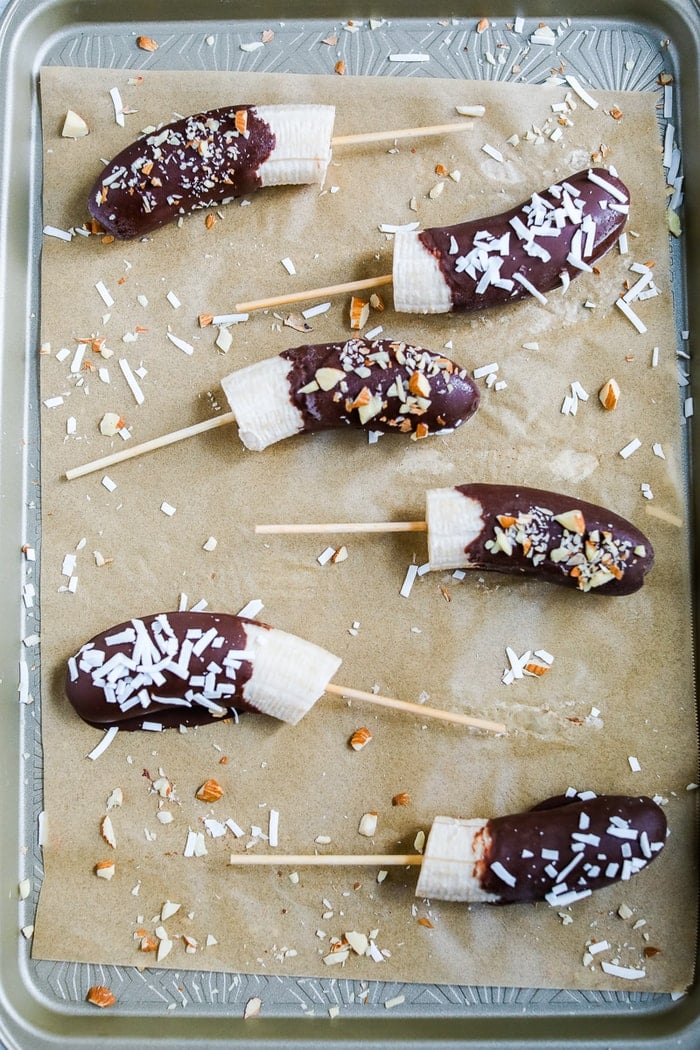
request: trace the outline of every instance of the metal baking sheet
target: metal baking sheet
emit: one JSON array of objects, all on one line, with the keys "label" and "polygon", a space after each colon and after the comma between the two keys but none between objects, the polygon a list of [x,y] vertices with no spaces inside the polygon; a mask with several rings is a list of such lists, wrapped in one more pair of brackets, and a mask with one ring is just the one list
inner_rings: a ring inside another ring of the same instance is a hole
[{"label": "metal baking sheet", "polygon": [[[0,562],[0,700],[4,710],[0,768],[3,801],[2,900],[0,907],[0,1038],[7,1050],[99,1044],[107,1050],[128,1047],[208,1047],[244,1043],[263,1046],[285,1040],[300,1045],[446,1046],[515,1048],[523,1046],[690,1047],[700,1046],[700,993],[696,988],[682,998],[634,992],[604,993],[479,987],[370,984],[367,992],[351,979],[281,979],[244,975],[146,970],[33,961],[21,929],[31,925],[41,882],[42,765],[38,652],[22,646],[22,638],[41,631],[39,594],[32,601],[24,587],[38,584],[38,563],[21,556],[23,544],[40,551],[41,506],[37,368],[41,234],[41,137],[38,71],[41,64],[112,68],[257,70],[332,74],[333,61],[344,57],[349,75],[431,76],[541,83],[561,60],[595,89],[654,91],[662,68],[675,74],[674,111],[669,117],[683,151],[685,237],[672,243],[679,350],[690,355],[697,329],[700,222],[696,190],[700,155],[690,147],[700,136],[700,9],[697,0],[641,0],[636,5],[610,0],[603,16],[594,0],[583,0],[574,10],[547,2],[537,5],[442,8],[389,3],[378,13],[364,1],[348,9],[336,3],[262,0],[252,21],[234,2],[201,0],[194,21],[190,5],[123,1],[117,9],[105,0],[71,3],[0,2],[0,114],[3,148],[0,159],[0,530],[3,546]],[[84,1003],[88,986],[104,982],[120,994],[119,1012],[102,1013]],[[489,62],[516,14],[526,19],[520,48],[510,48],[505,62]],[[341,32],[333,54],[311,45],[352,18],[365,32]],[[544,20],[559,34],[555,48],[529,45],[529,35]],[[270,24],[276,31],[275,46],[250,53],[240,48]],[[386,60],[391,52],[429,52],[430,64],[394,65]],[[264,1017],[243,1022],[244,1003],[256,994],[264,1001]],[[157,52],[140,52],[133,42],[141,32],[159,40]],[[476,22],[486,14],[491,24],[476,46]],[[404,995],[404,1004],[389,1012],[382,1005],[389,996]],[[689,466],[697,462],[695,437],[689,425]],[[19,900],[19,880],[31,880],[29,897]],[[341,1005],[340,1017],[329,1019],[328,1008]],[[691,506],[697,511],[696,486],[691,486]],[[382,24],[368,33],[370,15]]]}]

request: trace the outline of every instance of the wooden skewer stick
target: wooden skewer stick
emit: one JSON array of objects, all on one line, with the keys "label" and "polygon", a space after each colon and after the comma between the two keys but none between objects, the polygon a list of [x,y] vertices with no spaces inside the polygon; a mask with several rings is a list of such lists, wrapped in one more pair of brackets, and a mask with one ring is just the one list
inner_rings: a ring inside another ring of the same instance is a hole
[{"label": "wooden skewer stick", "polygon": [[426,521],[398,521],[392,522],[323,523],[283,524],[259,524],[255,526],[255,532],[259,534],[323,534],[336,532],[345,533],[402,532],[426,532],[428,528]]},{"label": "wooden skewer stick", "polygon": [[483,729],[496,733],[506,733],[506,725],[482,719],[455,712],[451,712],[431,707],[342,686],[330,682],[325,689],[327,693],[347,699],[355,699],[394,709],[423,718],[433,718],[451,723]]},{"label": "wooden skewer stick", "polygon": [[389,274],[319,288],[288,293],[281,295],[236,304],[234,308],[237,313],[248,313],[260,310],[279,307],[306,300],[318,298],[322,299],[390,284],[394,278]]},{"label": "wooden skewer stick", "polygon": [[235,423],[235,417],[232,411],[192,425],[133,446],[125,446],[122,450],[105,456],[78,467],[67,470],[65,476],[67,480],[71,480],[166,446],[204,432]]},{"label": "wooden skewer stick", "polygon": [[336,855],[302,854],[281,855],[245,853],[247,854],[231,854],[229,864],[236,866],[341,866],[420,866],[424,860],[421,854]]},{"label": "wooden skewer stick", "polygon": [[448,134],[470,130],[471,126],[468,122],[460,123],[453,122],[445,124],[390,130],[384,130],[337,136],[331,138],[331,147],[386,141],[391,141],[398,139]]}]

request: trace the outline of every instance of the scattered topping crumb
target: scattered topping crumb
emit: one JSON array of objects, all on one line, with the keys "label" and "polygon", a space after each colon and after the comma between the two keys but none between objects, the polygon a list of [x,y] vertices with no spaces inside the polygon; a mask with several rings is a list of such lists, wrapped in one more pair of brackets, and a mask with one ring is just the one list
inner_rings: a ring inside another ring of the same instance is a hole
[{"label": "scattered topping crumb", "polygon": [[86,1001],[101,1008],[107,1008],[112,1006],[117,1002],[116,998],[107,986],[99,985],[91,987],[88,991],[86,997]]},{"label": "scattered topping crumb", "polygon": [[98,862],[95,866],[94,870],[97,877],[105,879],[109,881],[113,878],[116,869],[114,861],[104,860]]},{"label": "scattered topping crumb", "polygon": [[62,137],[75,139],[87,136],[89,133],[89,129],[83,118],[74,111],[69,109],[66,114],[64,124],[61,133]]},{"label": "scattered topping crumb", "polygon": [[157,50],[159,46],[155,40],[148,36],[142,36],[144,35],[138,37],[136,42],[139,49],[146,51],[153,52]]},{"label": "scattered topping crumb", "polygon": [[243,1015],[244,1020],[251,1019],[249,1018],[259,1016],[262,1008],[262,1000],[258,997],[252,997],[246,1002]]},{"label": "scattered topping crumb", "polygon": [[214,779],[209,779],[197,790],[195,797],[201,801],[208,803],[214,803],[224,796],[223,787]]},{"label": "scattered topping crumb", "polygon": [[369,729],[363,726],[355,730],[348,743],[353,750],[358,751],[364,748],[370,741],[373,735]]},{"label": "scattered topping crumb", "polygon": [[378,816],[377,812],[372,811],[366,813],[361,817],[357,832],[365,837],[372,838],[376,832],[378,820]]},{"label": "scattered topping crumb", "polygon": [[615,409],[619,401],[620,391],[618,384],[614,378],[610,378],[601,388],[599,392],[599,399],[603,407],[607,411],[611,411]]}]

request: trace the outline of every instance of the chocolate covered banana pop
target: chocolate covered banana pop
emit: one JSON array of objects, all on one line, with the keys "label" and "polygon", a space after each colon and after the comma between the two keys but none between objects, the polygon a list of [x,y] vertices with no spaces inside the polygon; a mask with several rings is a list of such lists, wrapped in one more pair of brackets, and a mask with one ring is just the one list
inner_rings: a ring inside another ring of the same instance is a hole
[{"label": "chocolate covered banana pop", "polygon": [[478,219],[450,226],[395,234],[393,265],[394,306],[401,312],[440,313],[455,311],[474,311],[509,303],[532,296],[546,303],[545,293],[588,271],[614,245],[623,229],[629,209],[629,192],[619,178],[600,168],[577,173],[532,196],[528,201],[510,210],[487,219]]},{"label": "chocolate covered banana pop", "polygon": [[421,866],[415,896],[437,900],[495,904],[510,904],[543,900],[557,908],[566,907],[616,882],[628,880],[649,865],[663,849],[668,831],[664,811],[651,799],[643,796],[597,795],[591,791],[551,797],[528,811],[495,818],[463,819],[445,816],[436,817],[429,832],[423,854],[385,855],[231,855],[231,865],[306,865]]},{"label": "chocolate covered banana pop", "polygon": [[88,196],[88,210],[105,231],[122,240],[142,236],[197,209],[221,205],[263,187],[323,183],[333,146],[396,138],[448,133],[464,130],[469,124],[460,123],[368,133],[331,138],[336,110],[333,106],[310,104],[228,106],[187,116],[151,131],[125,148],[100,172]]},{"label": "chocolate covered banana pop", "polygon": [[392,274],[358,281],[237,304],[235,309],[245,312],[392,283],[395,310],[423,314],[476,311],[533,297],[546,304],[546,293],[560,286],[565,291],[572,279],[584,272],[591,272],[602,256],[618,241],[629,212],[629,192],[617,175],[605,169],[589,169],[577,173],[534,194],[523,203],[503,213],[448,226],[416,231],[399,230],[394,236]]},{"label": "chocolate covered banana pop", "polygon": [[581,591],[612,595],[627,595],[641,588],[655,558],[652,546],[647,537],[630,522],[606,508],[562,494],[535,488],[506,485],[476,483],[426,491],[426,518],[425,522],[345,523],[302,525],[257,525],[257,533],[427,531],[429,569],[474,569],[532,576]]},{"label": "chocolate covered banana pop", "polygon": [[377,432],[402,434],[414,440],[453,431],[473,415],[479,404],[479,390],[465,370],[440,353],[395,340],[357,338],[334,343],[300,346],[231,373],[220,382],[233,411],[111,455],[65,472],[69,480],[208,430],[236,421],[241,440],[247,449],[259,451],[276,442],[298,434],[348,426]]},{"label": "chocolate covered banana pop", "polygon": [[412,714],[504,733],[504,725],[348,688],[330,682],[342,660],[321,647],[289,633],[248,618],[223,613],[171,612],[131,619],[93,637],[67,660],[66,695],[81,719],[96,727],[157,731],[176,726],[204,725],[247,711],[262,713],[295,726],[325,692],[378,704]]}]

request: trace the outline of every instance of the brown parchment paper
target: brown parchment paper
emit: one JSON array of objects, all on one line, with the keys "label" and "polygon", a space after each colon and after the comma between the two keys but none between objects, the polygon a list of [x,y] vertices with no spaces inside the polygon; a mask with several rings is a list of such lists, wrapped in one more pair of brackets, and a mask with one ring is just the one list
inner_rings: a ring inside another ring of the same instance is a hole
[{"label": "brown parchment paper", "polygon": [[[45,869],[32,951],[39,958],[150,966],[155,957],[138,952],[139,931],[153,932],[166,899],[182,906],[165,925],[174,945],[164,967],[443,983],[588,988],[631,987],[600,970],[601,958],[647,971],[634,989],[677,991],[689,985],[694,952],[696,855],[693,814],[696,756],[682,443],[663,179],[654,94],[599,94],[595,112],[580,101],[559,141],[526,139],[529,128],[554,129],[551,108],[569,89],[420,79],[361,79],[221,73],[146,72],[138,85],[120,71],[45,69],[41,75],[45,164],[44,221],[64,229],[86,220],[85,196],[102,163],[150,124],[229,102],[326,101],[337,105],[336,133],[445,122],[458,104],[484,103],[487,113],[459,137],[337,150],[324,187],[271,189],[222,209],[208,230],[202,212],[141,242],[103,245],[98,238],[43,242],[41,398],[64,397],[58,408],[42,407],[42,702],[47,830]],[[122,415],[136,443],[205,418],[223,407],[219,379],[233,369],[291,346],[349,336],[347,298],[312,320],[306,336],[282,324],[290,310],[258,314],[235,328],[229,354],[217,353],[214,328],[200,329],[198,314],[230,312],[243,299],[390,271],[392,245],[379,223],[441,224],[505,209],[586,164],[602,143],[631,191],[629,255],[613,252],[563,294],[478,316],[417,317],[393,313],[390,289],[367,327],[450,353],[469,369],[497,361],[505,389],[486,389],[478,415],[454,435],[416,443],[385,438],[371,448],[360,432],[299,437],[257,454],[242,450],[234,428],[222,429],[71,483],[61,473],[122,445],[98,432],[105,411]],[[176,608],[181,592],[215,610],[236,612],[254,597],[265,602],[259,618],[320,643],[344,658],[337,682],[505,721],[503,738],[324,697],[296,729],[255,716],[186,733],[120,734],[99,760],[85,758],[101,736],[75,717],[63,694],[64,661],[89,636],[128,617]],[[415,899],[415,871],[394,868],[381,884],[372,869],[299,869],[295,885],[287,868],[233,870],[228,855],[245,850],[254,825],[267,832],[270,808],[280,811],[279,852],[404,852],[437,815],[490,816],[523,809],[569,786],[665,798],[671,836],[661,857],[640,876],[560,912],[547,906],[474,907]],[[420,519],[426,488],[472,480],[534,484],[611,506],[642,525],[656,548],[657,564],[642,591],[622,599],[588,596],[502,576],[427,574],[406,599],[398,595],[408,563],[427,559],[423,535],[346,537],[348,560],[321,568],[315,558],[334,537],[256,537],[255,522]],[[634,262],[654,260],[659,296],[636,305],[649,331],[641,336],[613,305]],[[385,962],[352,956],[341,971],[324,963],[332,938],[352,930],[373,934]],[[504,686],[505,646],[553,653],[551,673]],[[186,835],[208,818],[234,819],[247,834],[206,837],[207,856],[184,858]],[[76,338],[104,337],[109,360],[88,349],[78,374],[69,372]],[[68,107],[88,121],[90,136],[72,142],[59,136]],[[99,836],[108,795],[119,786],[125,802],[111,813],[116,849]],[[613,375],[622,389],[617,411],[603,412],[596,391]],[[121,357],[137,370],[146,401],[138,407],[119,370]],[[220,781],[225,796],[213,806],[196,801],[195,790],[210,776]],[[574,380],[591,395],[573,417],[559,411]],[[436,164],[462,174],[432,200]],[[108,90],[118,85],[127,113],[125,129],[116,125]],[[358,835],[359,818],[370,809],[379,813],[373,840]],[[359,725],[372,729],[371,744],[355,753],[347,740]],[[168,802],[151,791],[160,770],[175,786]],[[612,948],[584,964],[586,944],[604,937]],[[112,881],[96,878],[93,866],[105,858],[117,864]],[[61,573],[67,553],[76,554],[77,589]],[[190,357],[167,340],[168,331],[194,346]],[[94,287],[101,279],[115,300],[108,310]],[[636,436],[642,447],[626,461],[618,451]],[[501,164],[481,151],[485,142],[504,152]],[[411,796],[408,806],[391,806],[399,791]],[[280,262],[287,256],[297,268],[293,278]],[[183,934],[197,942],[187,954]]]}]

